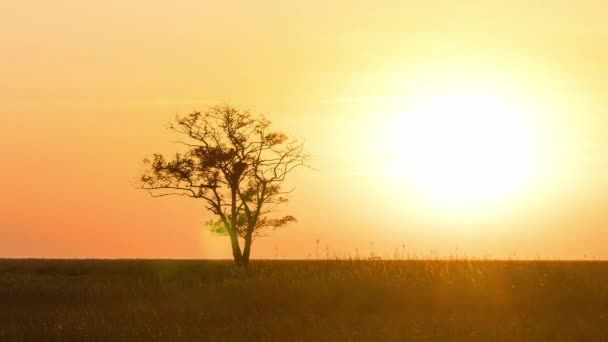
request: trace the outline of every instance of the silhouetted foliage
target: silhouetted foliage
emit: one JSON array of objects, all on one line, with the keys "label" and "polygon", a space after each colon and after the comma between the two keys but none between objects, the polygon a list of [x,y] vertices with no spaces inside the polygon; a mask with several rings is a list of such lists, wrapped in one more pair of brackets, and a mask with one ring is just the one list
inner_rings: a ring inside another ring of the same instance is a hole
[{"label": "silhouetted foliage", "polygon": [[[178,143],[187,146],[187,152],[176,154],[170,159],[155,153],[152,158],[144,160],[146,170],[141,177],[141,188],[147,190],[155,197],[173,195],[187,196],[203,200],[207,209],[216,216],[205,223],[212,232],[230,236],[234,260],[238,264],[247,266],[253,239],[297,220],[291,215],[276,216],[277,206],[288,202],[286,195],[292,190],[282,190],[282,184],[290,172],[300,166],[308,166],[309,155],[303,153],[303,141],[288,138],[284,133],[269,130],[271,122],[260,116],[225,105],[209,107],[204,113],[196,112],[183,116],[177,116],[169,128],[189,139]],[[239,237],[245,245],[241,251]]]}]

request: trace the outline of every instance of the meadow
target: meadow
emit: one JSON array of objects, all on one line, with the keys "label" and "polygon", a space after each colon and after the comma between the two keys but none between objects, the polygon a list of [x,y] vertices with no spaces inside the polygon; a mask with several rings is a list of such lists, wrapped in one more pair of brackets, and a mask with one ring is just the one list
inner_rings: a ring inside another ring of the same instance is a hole
[{"label": "meadow", "polygon": [[379,261],[348,260],[310,261],[253,261],[248,270],[237,268],[227,261],[165,260],[18,260],[0,260],[0,341],[608,341],[608,262],[428,260]]}]

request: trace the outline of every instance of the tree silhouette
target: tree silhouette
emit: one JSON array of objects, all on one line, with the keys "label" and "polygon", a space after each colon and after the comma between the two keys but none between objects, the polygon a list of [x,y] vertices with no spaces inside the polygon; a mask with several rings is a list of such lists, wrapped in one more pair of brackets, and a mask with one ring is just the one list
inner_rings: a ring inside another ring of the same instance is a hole
[{"label": "tree silhouette", "polygon": [[175,154],[170,160],[159,154],[144,160],[145,170],[141,177],[141,189],[148,190],[153,197],[179,195],[200,199],[215,218],[206,222],[206,226],[214,233],[229,236],[234,260],[237,265],[248,266],[253,239],[295,221],[296,217],[289,215],[277,215],[277,207],[288,202],[286,195],[293,190],[283,190],[282,185],[289,173],[299,166],[308,166],[309,155],[303,153],[303,141],[288,138],[284,133],[269,130],[271,122],[260,115],[253,115],[249,112],[225,105],[209,107],[204,113],[196,112],[183,116],[177,116],[168,128],[186,137],[187,141],[177,141],[187,147],[187,152]]}]

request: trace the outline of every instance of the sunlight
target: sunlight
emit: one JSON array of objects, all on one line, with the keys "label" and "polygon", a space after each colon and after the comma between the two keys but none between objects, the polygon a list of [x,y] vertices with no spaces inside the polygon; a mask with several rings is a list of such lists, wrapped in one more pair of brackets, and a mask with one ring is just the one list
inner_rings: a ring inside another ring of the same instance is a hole
[{"label": "sunlight", "polygon": [[524,120],[530,111],[520,99],[515,99],[482,87],[467,87],[422,94],[414,98],[407,113],[400,113],[393,119],[392,136],[386,143],[397,157],[394,167],[417,194],[439,204],[451,206],[477,206],[502,199],[523,189],[535,172],[533,136],[530,131],[530,125]]}]

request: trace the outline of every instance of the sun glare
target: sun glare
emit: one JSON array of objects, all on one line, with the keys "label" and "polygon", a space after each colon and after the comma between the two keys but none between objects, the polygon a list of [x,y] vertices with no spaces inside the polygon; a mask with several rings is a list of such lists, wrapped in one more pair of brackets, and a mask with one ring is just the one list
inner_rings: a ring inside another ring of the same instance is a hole
[{"label": "sun glare", "polygon": [[443,205],[456,206],[480,205],[503,199],[522,190],[535,172],[533,153],[534,149],[529,125],[525,119],[529,113],[523,101],[492,93],[489,89],[477,88],[469,88],[416,96],[406,113],[399,113],[392,128],[395,133],[390,144],[395,149],[394,153],[397,157],[395,167],[398,173],[418,195]]}]

